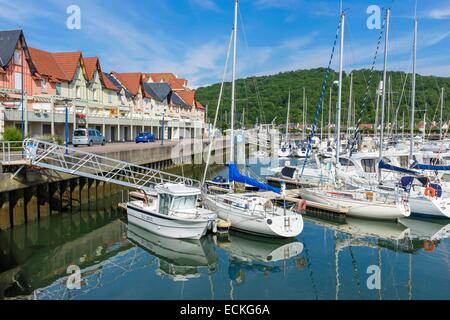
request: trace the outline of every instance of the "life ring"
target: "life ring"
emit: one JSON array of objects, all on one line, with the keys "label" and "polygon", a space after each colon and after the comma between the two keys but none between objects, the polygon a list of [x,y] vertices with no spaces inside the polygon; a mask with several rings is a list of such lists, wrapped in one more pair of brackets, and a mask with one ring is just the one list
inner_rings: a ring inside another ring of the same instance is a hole
[{"label": "life ring", "polygon": [[424,195],[428,197],[435,198],[436,196],[436,190],[434,188],[430,187],[426,187],[424,193]]},{"label": "life ring", "polygon": [[305,212],[307,208],[307,204],[306,200],[302,200],[298,202],[297,203],[297,212]]},{"label": "life ring", "polygon": [[433,252],[435,249],[435,245],[433,241],[424,241],[424,250],[428,252]]}]

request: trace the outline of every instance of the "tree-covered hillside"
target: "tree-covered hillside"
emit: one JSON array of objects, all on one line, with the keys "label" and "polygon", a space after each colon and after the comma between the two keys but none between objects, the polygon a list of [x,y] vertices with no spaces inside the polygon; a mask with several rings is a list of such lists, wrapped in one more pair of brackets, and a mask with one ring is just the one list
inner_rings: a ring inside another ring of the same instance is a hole
[{"label": "tree-covered hillside", "polygon": [[[287,110],[288,92],[291,91],[291,102],[290,123],[302,123],[302,112],[303,88],[305,88],[307,100],[307,122],[311,123],[314,118],[315,111],[321,92],[325,69],[320,69],[303,70],[281,73],[269,76],[252,77],[237,80],[236,85],[237,103],[236,122],[239,126],[242,116],[242,112],[245,108],[245,122],[247,127],[257,123],[269,123],[275,118],[276,123],[285,123]],[[440,88],[444,87],[444,99],[445,103],[443,121],[448,121],[450,105],[450,78],[416,75],[416,124],[423,119],[423,109],[427,108],[427,122],[434,120],[439,122],[439,110]],[[402,122],[403,111],[405,115],[405,122],[409,124],[411,93],[411,76],[403,72],[389,72],[387,76],[391,78],[392,103],[388,107],[388,100],[386,100],[386,123],[388,118],[387,112],[389,107],[389,119],[393,121],[400,100],[400,96],[407,76],[403,98],[398,113],[397,121]],[[214,118],[220,87],[220,83],[197,89],[197,99],[203,104],[208,106],[208,119],[212,122]],[[370,70],[358,70],[353,72],[353,97],[357,114],[361,110]],[[376,96],[375,92],[378,84],[382,77],[382,71],[375,71],[364,114],[363,123],[373,123],[375,118]],[[219,115],[219,126],[224,128],[229,121],[231,98],[231,83],[225,83],[224,96]],[[350,74],[344,74],[343,79],[342,122],[346,125],[350,82]],[[328,123],[330,86],[328,86],[325,96],[324,105],[324,124]],[[337,96],[337,86],[333,86],[332,99],[332,124],[335,115]],[[338,74],[334,72],[330,74],[329,84],[338,79]]]}]

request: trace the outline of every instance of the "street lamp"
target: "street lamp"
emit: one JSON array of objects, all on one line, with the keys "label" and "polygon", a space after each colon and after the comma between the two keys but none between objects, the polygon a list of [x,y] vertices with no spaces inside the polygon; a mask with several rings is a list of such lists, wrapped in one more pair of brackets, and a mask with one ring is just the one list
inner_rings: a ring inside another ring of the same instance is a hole
[{"label": "street lamp", "polygon": [[161,137],[161,145],[164,145],[164,141],[165,129],[165,116],[166,110],[164,107],[163,112],[162,119],[162,123],[161,130],[162,128]]},{"label": "street lamp", "polygon": [[64,102],[65,110],[65,153],[68,154],[68,150],[69,136],[69,132],[68,115],[68,103],[72,100],[68,99],[64,99],[63,102]]}]

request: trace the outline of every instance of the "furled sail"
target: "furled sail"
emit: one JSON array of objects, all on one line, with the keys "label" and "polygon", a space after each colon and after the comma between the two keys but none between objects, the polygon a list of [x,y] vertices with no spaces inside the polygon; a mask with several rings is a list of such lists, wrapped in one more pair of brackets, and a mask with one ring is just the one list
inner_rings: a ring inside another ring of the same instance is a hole
[{"label": "furled sail", "polygon": [[407,169],[400,167],[395,166],[387,163],[382,160],[381,160],[378,165],[380,169],[382,169],[399,172],[407,174],[418,175],[418,172],[417,172],[413,170]]}]

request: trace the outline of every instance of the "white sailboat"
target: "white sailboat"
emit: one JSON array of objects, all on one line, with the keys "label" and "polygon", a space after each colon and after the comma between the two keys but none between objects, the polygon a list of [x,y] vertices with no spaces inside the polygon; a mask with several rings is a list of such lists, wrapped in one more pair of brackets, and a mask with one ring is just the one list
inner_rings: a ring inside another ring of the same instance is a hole
[{"label": "white sailboat", "polygon": [[235,0],[235,6],[233,39],[233,57],[232,88],[230,154],[229,173],[230,188],[229,193],[223,194],[212,193],[211,190],[206,190],[203,196],[203,202],[206,207],[216,212],[221,219],[231,222],[231,228],[246,232],[265,236],[286,238],[295,237],[301,233],[303,229],[303,219],[301,215],[285,208],[280,208],[276,206],[268,199],[255,193],[234,193],[235,182],[250,184],[264,190],[273,191],[279,191],[279,189],[271,187],[256,180],[241,175],[234,161],[234,148],[235,142],[234,125],[235,103],[236,105],[235,90],[236,68],[236,47],[238,8],[238,0]]},{"label": "white sailboat", "polygon": [[[403,217],[408,217],[410,214],[410,208],[407,200],[396,192],[393,196],[387,193],[381,193],[377,191],[368,191],[363,189],[349,190],[345,190],[341,185],[339,188],[339,181],[335,179],[336,187],[320,188],[300,189],[299,193],[302,198],[306,200],[337,207],[346,207],[348,210],[347,216],[353,217],[380,220],[396,220]],[[341,146],[340,139],[340,118],[342,98],[342,82],[344,45],[345,13],[341,12],[341,19],[340,57],[339,70],[339,85],[338,98],[336,135],[337,139],[336,146],[336,161],[334,178],[337,179],[338,167],[340,164],[340,150]],[[387,19],[385,51],[385,56],[384,77],[386,77],[387,45],[388,41],[389,19],[390,10],[387,10]],[[383,95],[383,109],[385,98]],[[383,155],[380,150],[380,157]]]}]

